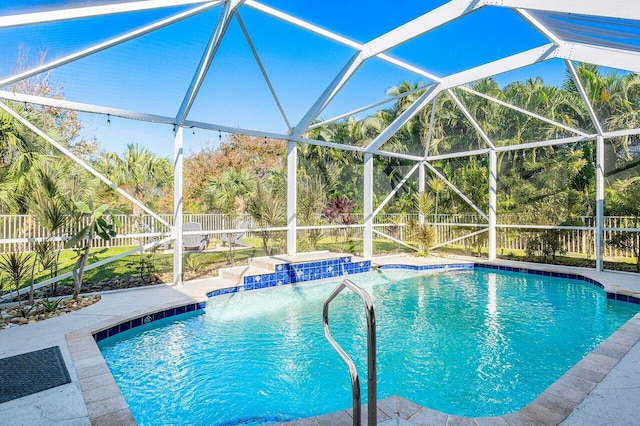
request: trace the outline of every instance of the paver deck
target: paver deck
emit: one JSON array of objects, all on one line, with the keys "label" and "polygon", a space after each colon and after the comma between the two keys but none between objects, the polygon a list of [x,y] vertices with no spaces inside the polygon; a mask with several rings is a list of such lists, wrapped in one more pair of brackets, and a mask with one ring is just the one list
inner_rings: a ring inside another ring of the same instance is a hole
[{"label": "paver deck", "polygon": [[[89,331],[96,330],[125,318],[160,309],[203,300],[206,293],[230,285],[223,280],[214,278],[193,281],[178,287],[163,285],[104,293],[101,301],[84,309],[41,322],[0,330],[0,358],[53,346],[59,346],[71,377],[72,383],[0,404],[0,423],[7,425],[45,425],[134,424],[133,419]],[[575,367],[523,410],[506,416],[480,419],[468,419],[449,415],[418,406],[399,397],[394,397],[379,401],[378,408],[385,414],[378,417],[379,424],[390,425],[430,424],[496,424],[556,424],[560,422],[564,425],[638,425],[637,408],[640,402],[640,313],[592,352]],[[495,264],[534,269],[540,269],[585,275],[604,284],[607,291],[640,296],[640,280],[637,275],[611,272],[599,272],[583,269],[500,261]],[[373,265],[394,263],[419,264],[457,263],[478,260],[466,258],[421,258],[393,256],[373,259]],[[310,425],[351,424],[349,411],[297,422]]]}]

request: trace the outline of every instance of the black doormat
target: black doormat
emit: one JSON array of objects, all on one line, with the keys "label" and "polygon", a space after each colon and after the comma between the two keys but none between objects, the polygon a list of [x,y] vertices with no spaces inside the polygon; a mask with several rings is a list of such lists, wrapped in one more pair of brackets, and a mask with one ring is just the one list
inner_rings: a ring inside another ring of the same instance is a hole
[{"label": "black doormat", "polygon": [[70,377],[58,346],[0,359],[0,403],[5,402],[65,384],[70,383]]}]

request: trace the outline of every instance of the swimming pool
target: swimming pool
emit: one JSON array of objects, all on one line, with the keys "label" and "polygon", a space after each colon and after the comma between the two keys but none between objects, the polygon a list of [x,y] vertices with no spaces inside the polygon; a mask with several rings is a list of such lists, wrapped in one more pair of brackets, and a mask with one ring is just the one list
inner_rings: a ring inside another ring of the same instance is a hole
[{"label": "swimming pool", "polygon": [[[373,295],[378,325],[378,398],[399,395],[433,409],[464,416],[497,415],[515,411],[529,402],[639,310],[637,305],[607,300],[604,291],[585,282],[524,274],[478,269],[467,272],[421,275],[406,271],[387,270],[349,276]],[[335,279],[219,296],[209,300],[205,313],[194,313],[155,322],[101,341],[99,347],[139,424],[166,424],[179,419],[182,424],[256,424],[313,416],[350,407],[351,396],[347,369],[322,336],[322,302],[339,281]],[[366,374],[366,326],[359,299],[345,292],[331,306],[332,335],[354,359],[362,375]]]}]

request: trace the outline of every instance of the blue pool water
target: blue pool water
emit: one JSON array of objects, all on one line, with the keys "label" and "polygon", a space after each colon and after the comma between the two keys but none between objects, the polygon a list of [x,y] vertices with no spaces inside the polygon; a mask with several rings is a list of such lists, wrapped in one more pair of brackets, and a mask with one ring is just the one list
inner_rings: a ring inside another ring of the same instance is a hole
[{"label": "blue pool water", "polygon": [[[471,271],[422,275],[402,270],[381,270],[349,277],[372,295],[376,309],[378,353],[378,398],[399,395],[430,408],[461,416],[484,416],[505,414],[522,408],[637,312],[637,305],[607,300],[603,290],[582,281],[478,269]],[[324,338],[322,326],[322,303],[339,281],[333,279],[226,295],[210,299],[205,312],[194,313],[155,322],[101,341],[98,345],[139,425],[181,424],[210,425],[260,424],[313,416],[351,407],[351,389],[346,367]],[[330,322],[334,337],[354,359],[362,376],[363,396],[366,401],[366,324],[361,301],[345,290],[331,305]]]}]

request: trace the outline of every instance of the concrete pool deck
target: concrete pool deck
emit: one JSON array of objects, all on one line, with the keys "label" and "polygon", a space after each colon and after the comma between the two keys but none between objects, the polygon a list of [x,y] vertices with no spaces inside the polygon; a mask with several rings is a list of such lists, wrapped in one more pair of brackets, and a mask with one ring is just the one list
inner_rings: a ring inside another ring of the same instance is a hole
[{"label": "concrete pool deck", "polygon": [[[0,404],[0,423],[7,425],[78,425],[99,424],[118,425],[135,423],[90,333],[125,319],[171,307],[206,300],[205,293],[230,285],[217,277],[189,282],[179,287],[163,285],[103,293],[101,301],[84,309],[41,322],[0,330],[0,358],[16,355],[53,346],[59,346],[71,377],[71,383]],[[396,396],[379,401],[379,422],[386,425],[437,424],[443,425],[462,424],[481,425],[488,424],[537,425],[541,424],[586,425],[631,425],[639,423],[637,412],[640,401],[640,315],[638,314],[573,368],[532,403],[519,412],[500,417],[473,419],[451,416],[421,407]],[[468,258],[418,258],[402,256],[374,258],[373,265],[401,263],[418,265],[475,262],[583,275],[601,282],[607,291],[640,297],[640,279],[637,275],[507,261],[491,262]],[[345,411],[322,417],[302,420],[294,423],[308,425],[351,424],[349,412]]]}]

